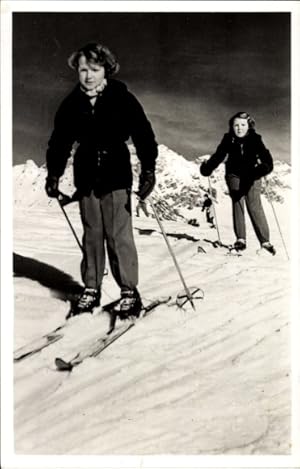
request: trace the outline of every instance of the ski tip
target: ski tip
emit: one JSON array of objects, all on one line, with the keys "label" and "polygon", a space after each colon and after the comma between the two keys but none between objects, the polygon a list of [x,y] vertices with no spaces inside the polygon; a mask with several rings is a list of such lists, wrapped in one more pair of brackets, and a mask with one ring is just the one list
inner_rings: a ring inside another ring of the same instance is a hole
[{"label": "ski tip", "polygon": [[73,365],[69,362],[67,362],[61,358],[57,357],[55,360],[55,364],[58,371],[72,371],[73,367]]},{"label": "ski tip", "polygon": [[13,361],[15,363],[16,363],[22,360],[28,356],[28,354],[21,354],[23,355],[18,355],[14,356]]}]

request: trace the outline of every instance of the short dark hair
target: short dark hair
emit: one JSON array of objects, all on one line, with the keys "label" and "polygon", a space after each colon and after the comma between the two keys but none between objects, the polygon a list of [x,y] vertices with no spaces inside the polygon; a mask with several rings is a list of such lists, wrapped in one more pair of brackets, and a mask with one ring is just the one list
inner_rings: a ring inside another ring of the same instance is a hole
[{"label": "short dark hair", "polygon": [[229,123],[229,131],[232,132],[233,130],[233,129],[234,120],[237,118],[247,119],[249,127],[249,130],[255,130],[255,121],[248,113],[244,111],[240,111],[230,118]]},{"label": "short dark hair", "polygon": [[78,70],[79,60],[81,57],[85,57],[88,62],[104,66],[105,70],[106,77],[114,75],[120,70],[120,66],[115,57],[109,49],[104,45],[94,42],[96,43],[90,43],[86,45],[78,50],[73,52],[68,59],[68,64],[73,70]]}]

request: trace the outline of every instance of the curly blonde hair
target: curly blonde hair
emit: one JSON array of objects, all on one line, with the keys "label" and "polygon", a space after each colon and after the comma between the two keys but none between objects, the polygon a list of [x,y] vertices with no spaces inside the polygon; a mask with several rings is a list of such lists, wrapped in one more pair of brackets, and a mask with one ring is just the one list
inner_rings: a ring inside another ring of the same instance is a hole
[{"label": "curly blonde hair", "polygon": [[78,70],[79,59],[82,57],[86,58],[87,62],[97,64],[103,66],[105,69],[105,73],[106,77],[114,75],[120,70],[120,66],[115,57],[111,52],[106,46],[99,43],[89,43],[83,47],[78,50],[73,52],[68,59],[68,64],[73,70]]},{"label": "curly blonde hair", "polygon": [[248,120],[247,121],[249,126],[249,130],[255,130],[255,121],[248,113],[244,111],[240,111],[230,118],[229,123],[229,131],[232,132],[233,132],[233,127],[234,121],[236,118],[240,118]]}]

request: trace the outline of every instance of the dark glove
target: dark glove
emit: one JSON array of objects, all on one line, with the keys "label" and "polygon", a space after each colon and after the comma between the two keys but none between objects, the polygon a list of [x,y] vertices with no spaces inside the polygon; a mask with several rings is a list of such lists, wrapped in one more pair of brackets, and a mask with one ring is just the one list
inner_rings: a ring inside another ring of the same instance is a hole
[{"label": "dark glove", "polygon": [[59,179],[55,176],[49,176],[46,178],[46,182],[45,189],[48,196],[49,197],[53,198],[57,198],[59,196],[58,183]]},{"label": "dark glove", "polygon": [[261,164],[256,165],[254,169],[254,173],[253,176],[255,180],[259,179],[268,174],[268,170],[267,166],[263,163],[259,163]]},{"label": "dark glove", "polygon": [[140,177],[138,190],[137,195],[141,200],[143,200],[148,196],[149,196],[153,189],[155,185],[156,180],[155,177],[155,171],[152,169],[148,169],[146,170],[142,170]]},{"label": "dark glove", "polygon": [[207,161],[203,161],[200,167],[200,173],[204,176],[210,176],[212,172],[211,169],[210,169]]}]

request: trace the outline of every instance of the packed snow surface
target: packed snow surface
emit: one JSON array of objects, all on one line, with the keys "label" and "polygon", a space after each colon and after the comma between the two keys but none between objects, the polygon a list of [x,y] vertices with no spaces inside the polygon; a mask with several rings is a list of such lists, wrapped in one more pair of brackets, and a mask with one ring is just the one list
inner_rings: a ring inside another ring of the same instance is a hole
[{"label": "packed snow surface", "polygon": [[[218,240],[218,232],[207,225],[201,203],[209,182],[199,174],[199,160],[190,162],[161,144],[157,174],[157,183],[153,197],[183,276],[189,288],[197,286],[204,292],[204,299],[195,299],[195,311],[189,304],[181,309],[174,303],[183,286],[159,227],[148,204],[150,217],[133,212],[134,233],[139,256],[139,289],[145,303],[162,296],[172,295],[169,304],[161,306],[98,356],[86,360],[69,374],[56,371],[54,361],[57,356],[69,359],[108,330],[109,318],[98,310],[92,315],[85,314],[70,321],[62,339],[39,353],[14,364],[14,429],[16,454],[33,455],[265,455],[289,455],[291,450],[290,353],[290,267],[273,212],[274,207],[289,252],[290,166],[276,161],[274,173],[270,176],[268,189],[272,204],[263,195],[263,203],[270,227],[271,239],[277,250],[276,257],[260,250],[250,222],[247,217],[247,249],[241,257],[229,256],[224,248],[215,248],[211,242]],[[30,161],[14,168],[14,350],[63,324],[71,300],[81,289],[80,268],[81,253],[56,201],[48,199],[44,192],[46,170]],[[210,180],[217,193],[215,205],[220,236],[223,243],[234,242],[230,204],[221,167]],[[118,289],[109,271],[103,282],[102,305],[118,297]],[[80,239],[82,232],[77,203],[65,207]],[[67,193],[72,194],[72,167],[70,164],[60,187]],[[138,164],[134,153],[132,159],[137,184]],[[198,226],[188,224],[190,219],[196,219]]]}]

